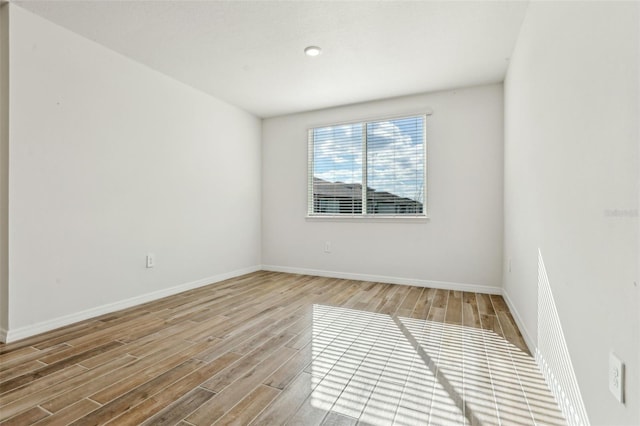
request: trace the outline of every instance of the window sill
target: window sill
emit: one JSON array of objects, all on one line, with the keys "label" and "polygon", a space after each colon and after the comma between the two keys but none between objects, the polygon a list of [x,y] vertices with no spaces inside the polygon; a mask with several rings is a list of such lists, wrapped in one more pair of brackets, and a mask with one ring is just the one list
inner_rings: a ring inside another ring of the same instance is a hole
[{"label": "window sill", "polygon": [[427,222],[431,219],[425,215],[416,216],[404,215],[348,215],[308,215],[304,218],[308,221],[335,221],[339,222],[342,221],[349,222],[353,221],[360,222],[393,222],[416,223]]}]

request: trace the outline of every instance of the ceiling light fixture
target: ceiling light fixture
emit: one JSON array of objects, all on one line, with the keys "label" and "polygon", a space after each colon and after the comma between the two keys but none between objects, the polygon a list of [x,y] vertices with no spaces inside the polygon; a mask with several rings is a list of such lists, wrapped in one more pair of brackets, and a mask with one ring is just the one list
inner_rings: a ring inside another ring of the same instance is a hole
[{"label": "ceiling light fixture", "polygon": [[321,54],[321,48],[316,46],[309,46],[305,48],[304,51],[307,56],[313,57],[317,56]]}]

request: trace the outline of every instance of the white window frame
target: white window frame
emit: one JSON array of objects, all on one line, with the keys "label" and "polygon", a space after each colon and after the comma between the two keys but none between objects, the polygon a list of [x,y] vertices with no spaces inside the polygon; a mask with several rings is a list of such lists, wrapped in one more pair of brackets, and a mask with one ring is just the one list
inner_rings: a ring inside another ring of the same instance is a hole
[{"label": "white window frame", "polygon": [[[307,187],[307,219],[337,219],[380,220],[384,221],[393,220],[421,220],[428,219],[428,178],[427,133],[427,118],[433,112],[418,113],[379,117],[313,126],[307,129],[308,166]],[[403,119],[422,116],[423,122],[422,134],[423,146],[423,192],[422,213],[408,214],[398,214],[366,213],[367,195],[367,162],[367,124],[382,121]],[[360,124],[363,130],[362,171],[362,213],[314,213],[314,190],[313,186],[314,178],[314,130],[318,128]]]}]

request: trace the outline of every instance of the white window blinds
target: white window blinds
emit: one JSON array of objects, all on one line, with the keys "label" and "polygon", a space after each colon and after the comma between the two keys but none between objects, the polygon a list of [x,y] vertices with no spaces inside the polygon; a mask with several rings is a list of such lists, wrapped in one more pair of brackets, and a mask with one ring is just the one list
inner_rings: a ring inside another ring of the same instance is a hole
[{"label": "white window blinds", "polygon": [[309,154],[308,215],[313,216],[425,216],[426,159],[425,128],[425,115],[314,128],[309,130]]}]

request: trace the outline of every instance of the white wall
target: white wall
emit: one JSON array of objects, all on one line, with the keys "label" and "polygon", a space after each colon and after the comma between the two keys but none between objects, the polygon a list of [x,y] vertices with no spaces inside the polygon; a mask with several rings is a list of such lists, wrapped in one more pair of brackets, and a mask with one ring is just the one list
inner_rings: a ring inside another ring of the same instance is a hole
[{"label": "white wall", "polygon": [[[370,275],[372,279],[435,285],[432,281],[482,286],[489,291],[499,291],[502,273],[503,88],[497,84],[341,107],[268,119],[263,121],[263,182],[262,193],[263,221],[262,248],[263,264],[272,269],[287,270],[311,270],[333,276]],[[434,112],[427,120],[428,174],[428,221],[407,221],[403,222],[305,219],[307,208],[307,129],[314,126],[339,122],[429,111]],[[331,242],[332,253],[323,253],[325,240]]]},{"label": "white wall", "polygon": [[[541,251],[569,351],[591,423],[597,425],[640,424],[639,386],[640,342],[638,291],[638,214],[639,188],[638,184],[639,50],[639,6],[637,2],[531,2],[510,64],[505,86],[505,260],[512,259],[512,272],[504,271],[504,288],[522,320],[526,333],[536,340],[537,254]],[[608,353],[616,352],[627,365],[627,405],[618,404],[608,390]]]},{"label": "white wall", "polygon": [[[77,320],[86,309],[90,315],[103,307],[189,283],[203,284],[220,277],[260,267],[260,119],[134,62],[11,4],[11,106],[9,213],[9,294],[9,330],[16,338],[68,320]],[[156,253],[157,267],[145,270],[145,253]]]},{"label": "white wall", "polygon": [[9,16],[8,4],[0,2],[0,341],[5,339],[8,326],[8,178],[9,130],[8,126],[9,120]]}]

